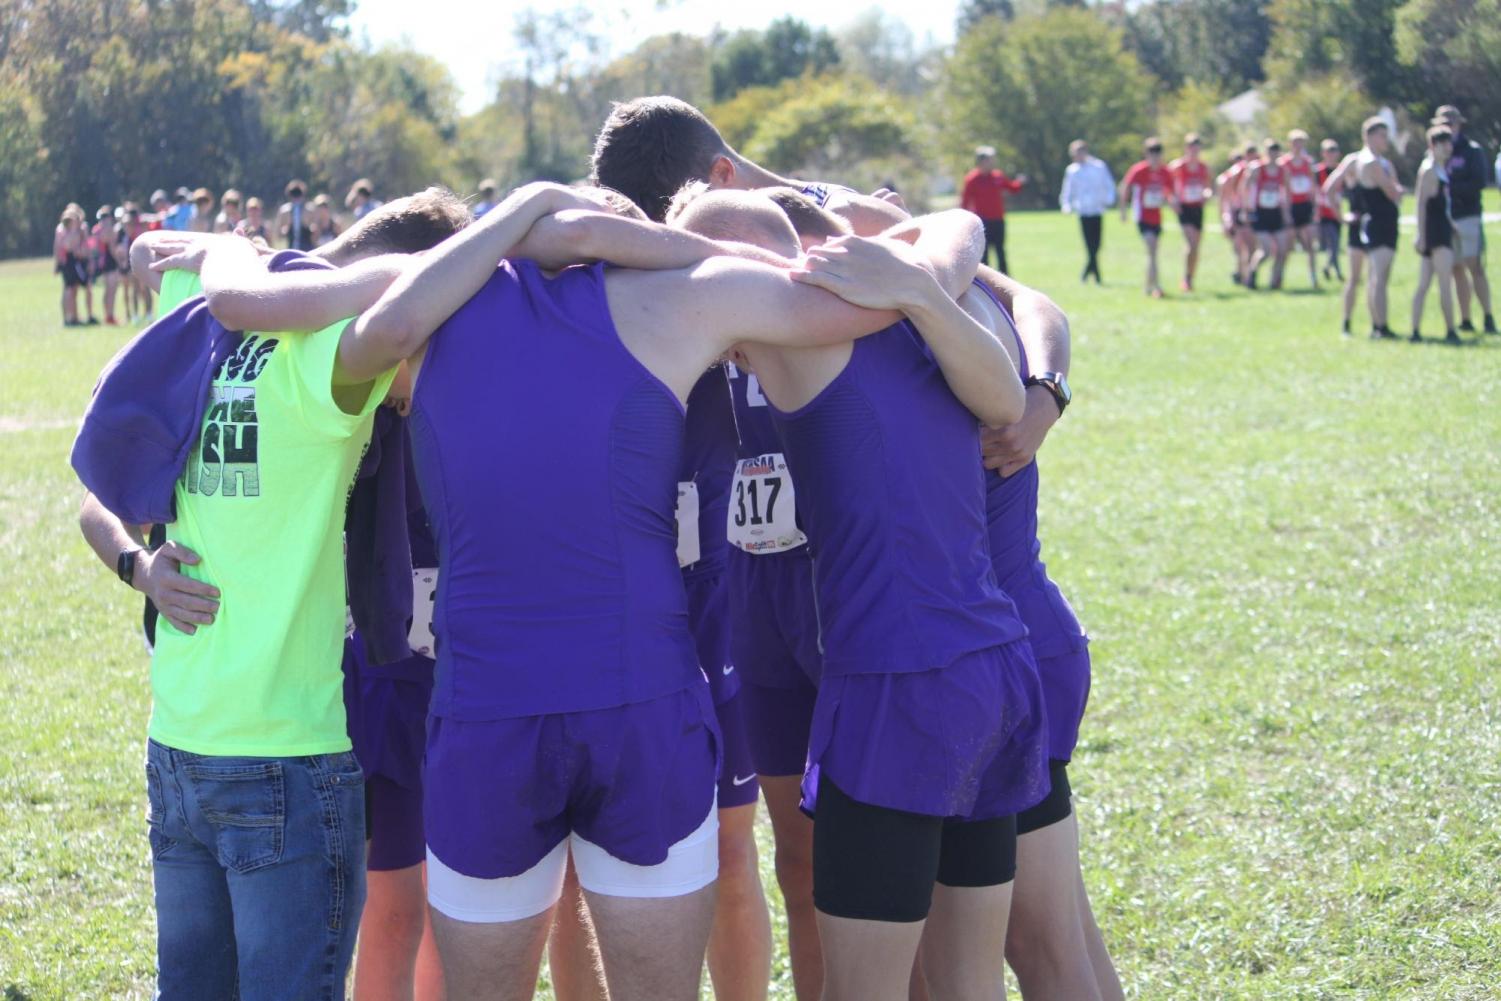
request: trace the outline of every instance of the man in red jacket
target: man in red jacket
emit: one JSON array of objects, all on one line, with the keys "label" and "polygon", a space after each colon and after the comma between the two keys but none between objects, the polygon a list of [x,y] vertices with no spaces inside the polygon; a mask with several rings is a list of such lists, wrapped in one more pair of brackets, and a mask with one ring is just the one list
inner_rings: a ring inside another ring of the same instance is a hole
[{"label": "man in red jacket", "polygon": [[976,214],[981,218],[986,240],[985,258],[981,260],[987,262],[992,245],[996,253],[996,270],[1009,274],[1005,252],[1005,193],[1017,193],[1028,180],[1024,173],[1011,178],[995,167],[995,148],[982,145],[975,150],[976,166],[967,173],[963,181],[960,207]]}]

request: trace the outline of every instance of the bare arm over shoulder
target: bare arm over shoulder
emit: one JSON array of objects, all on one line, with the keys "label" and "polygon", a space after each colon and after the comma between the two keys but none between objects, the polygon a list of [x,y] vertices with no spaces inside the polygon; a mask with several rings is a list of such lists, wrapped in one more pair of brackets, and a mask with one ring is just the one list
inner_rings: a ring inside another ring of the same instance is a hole
[{"label": "bare arm over shoulder", "polygon": [[361,261],[344,268],[274,274],[268,271],[257,249],[247,239],[219,235],[203,261],[200,276],[208,306],[215,319],[230,330],[293,331],[315,331],[356,314],[372,305],[402,270],[409,258],[405,255],[387,255]]},{"label": "bare arm over shoulder", "polygon": [[993,332],[965,312],[935,279],[919,249],[895,241],[843,238],[809,251],[807,270],[793,277],[836,293],[853,303],[870,308],[899,308],[915,325],[931,349],[952,391],[983,423],[1007,425],[1021,418],[1026,400],[1012,358]]},{"label": "bare arm over shoulder", "polygon": [[603,260],[618,266],[644,270],[672,270],[690,267],[713,256],[730,254],[779,263],[777,256],[745,244],[724,243],[681,229],[601,211],[569,209],[541,217],[508,256],[533,260],[546,269],[556,269],[573,264]]}]

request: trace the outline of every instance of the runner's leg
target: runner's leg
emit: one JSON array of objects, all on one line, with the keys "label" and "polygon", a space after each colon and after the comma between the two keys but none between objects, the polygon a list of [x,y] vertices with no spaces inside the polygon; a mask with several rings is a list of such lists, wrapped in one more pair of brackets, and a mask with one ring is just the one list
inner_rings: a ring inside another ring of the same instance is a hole
[{"label": "runner's leg", "polygon": [[534,996],[542,952],[552,920],[554,907],[522,920],[489,923],[465,922],[448,917],[435,909],[430,912],[448,993],[453,998],[480,1001],[528,1001]]},{"label": "runner's leg", "polygon": [[796,995],[802,1001],[813,1001],[821,996],[823,985],[823,958],[819,935],[819,927],[813,897],[813,823],[799,808],[801,775],[777,776],[761,775],[760,780],[775,839],[775,874],[784,900],[787,919],[788,951]]},{"label": "runner's leg", "polygon": [[557,1001],[608,1001],[608,996],[594,928],[577,879],[577,874],[570,858],[548,945],[550,978]]},{"label": "runner's leg", "polygon": [[354,1001],[409,1001],[414,995],[416,957],[427,925],[427,914],[423,866],[419,864],[402,869],[368,872],[366,903],[360,928],[353,987]]},{"label": "runner's leg", "polygon": [[714,913],[716,887],[712,884],[682,896],[650,898],[612,896],[584,890],[596,929],[611,1001],[692,1001],[698,997],[701,973]]},{"label": "runner's leg", "polygon": [[719,809],[719,891],[708,948],[708,964],[716,998],[720,1001],[765,1001],[769,985],[772,950],[770,917],[760,878],[755,837],[756,805],[754,801],[748,804]]},{"label": "runner's leg", "polygon": [[1446,334],[1455,330],[1455,322],[1453,301],[1453,253],[1451,248],[1443,247],[1432,250],[1432,261],[1437,280],[1440,305],[1445,324]]}]

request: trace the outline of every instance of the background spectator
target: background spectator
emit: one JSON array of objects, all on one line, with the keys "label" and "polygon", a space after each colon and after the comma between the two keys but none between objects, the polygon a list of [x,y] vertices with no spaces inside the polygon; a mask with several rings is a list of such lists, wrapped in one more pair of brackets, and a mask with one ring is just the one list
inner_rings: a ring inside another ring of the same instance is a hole
[{"label": "background spectator", "polygon": [[225,191],[221,199],[221,210],[214,221],[214,231],[219,233],[234,232],[243,217],[241,212],[242,198],[241,194],[237,189],[231,188]]},{"label": "background spectator", "polygon": [[1092,275],[1098,285],[1102,280],[1097,260],[1102,241],[1102,219],[1104,211],[1116,203],[1115,182],[1107,164],[1092,155],[1085,140],[1079,139],[1070,144],[1069,153],[1072,161],[1066,169],[1060,196],[1060,208],[1079,217],[1088,260],[1080,279],[1085,282]]},{"label": "background spectator", "polygon": [[277,226],[278,233],[288,249],[309,250],[314,246],[311,225],[312,210],[305,203],[307,187],[304,181],[295,179],[287,183],[285,190],[287,201],[278,209]]},{"label": "background spectator", "polygon": [[479,200],[473,205],[473,212],[476,219],[480,218],[493,208],[496,204],[497,182],[489,177],[480,182],[479,189]]},{"label": "background spectator", "polygon": [[981,146],[975,150],[976,166],[964,177],[960,206],[978,215],[982,220],[986,241],[986,260],[994,247],[997,271],[1008,273],[1005,249],[1005,194],[1018,192],[1027,181],[1026,175],[1020,173],[1014,180],[994,166],[995,151],[993,147]]},{"label": "background spectator", "polygon": [[354,221],[358,221],[371,211],[384,204],[373,196],[373,183],[367,178],[362,178],[353,183],[345,199],[345,205],[352,213]]},{"label": "background spectator", "polygon": [[264,209],[263,202],[257,197],[252,197],[245,203],[246,214],[242,231],[247,237],[260,239],[270,245],[269,233],[263,217]]},{"label": "background spectator", "polygon": [[323,246],[332,241],[341,231],[341,227],[333,215],[331,201],[327,194],[318,194],[312,204],[313,209],[311,221],[312,243],[314,247]]}]

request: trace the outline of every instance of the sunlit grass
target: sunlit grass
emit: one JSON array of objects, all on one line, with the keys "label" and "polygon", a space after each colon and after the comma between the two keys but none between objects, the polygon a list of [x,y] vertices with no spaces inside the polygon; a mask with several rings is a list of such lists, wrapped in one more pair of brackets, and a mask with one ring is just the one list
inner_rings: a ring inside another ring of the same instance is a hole
[{"label": "sunlit grass", "polygon": [[[1302,268],[1290,268],[1290,294],[1246,293],[1230,285],[1228,251],[1216,233],[1207,238],[1201,292],[1151,303],[1139,293],[1139,245],[1133,227],[1107,222],[1104,289],[1078,285],[1082,254],[1073,219],[1024,213],[1011,218],[1009,250],[1016,275],[1053,293],[1074,321],[1076,403],[1052,434],[1043,457],[1043,556],[1093,634],[1095,685],[1072,775],[1084,831],[1087,877],[1098,915],[1133,998],[1494,998],[1501,975],[1501,358],[1501,337],[1461,349],[1340,338],[1336,294],[1303,295]],[[150,997],[152,925],[140,768],[148,701],[136,601],[86,550],[74,527],[78,488],[65,462],[72,428],[99,368],[126,335],[97,328],[64,331],[57,322],[56,281],[43,264],[0,264],[0,527],[4,540],[0,756],[0,991],[32,999]],[[1403,245],[1393,292],[1393,325],[1404,333],[1417,256]],[[1169,227],[1163,285],[1175,287],[1181,246]],[[776,996],[790,998],[790,972],[778,954]],[[1434,302],[1426,330],[1441,331]]]}]

